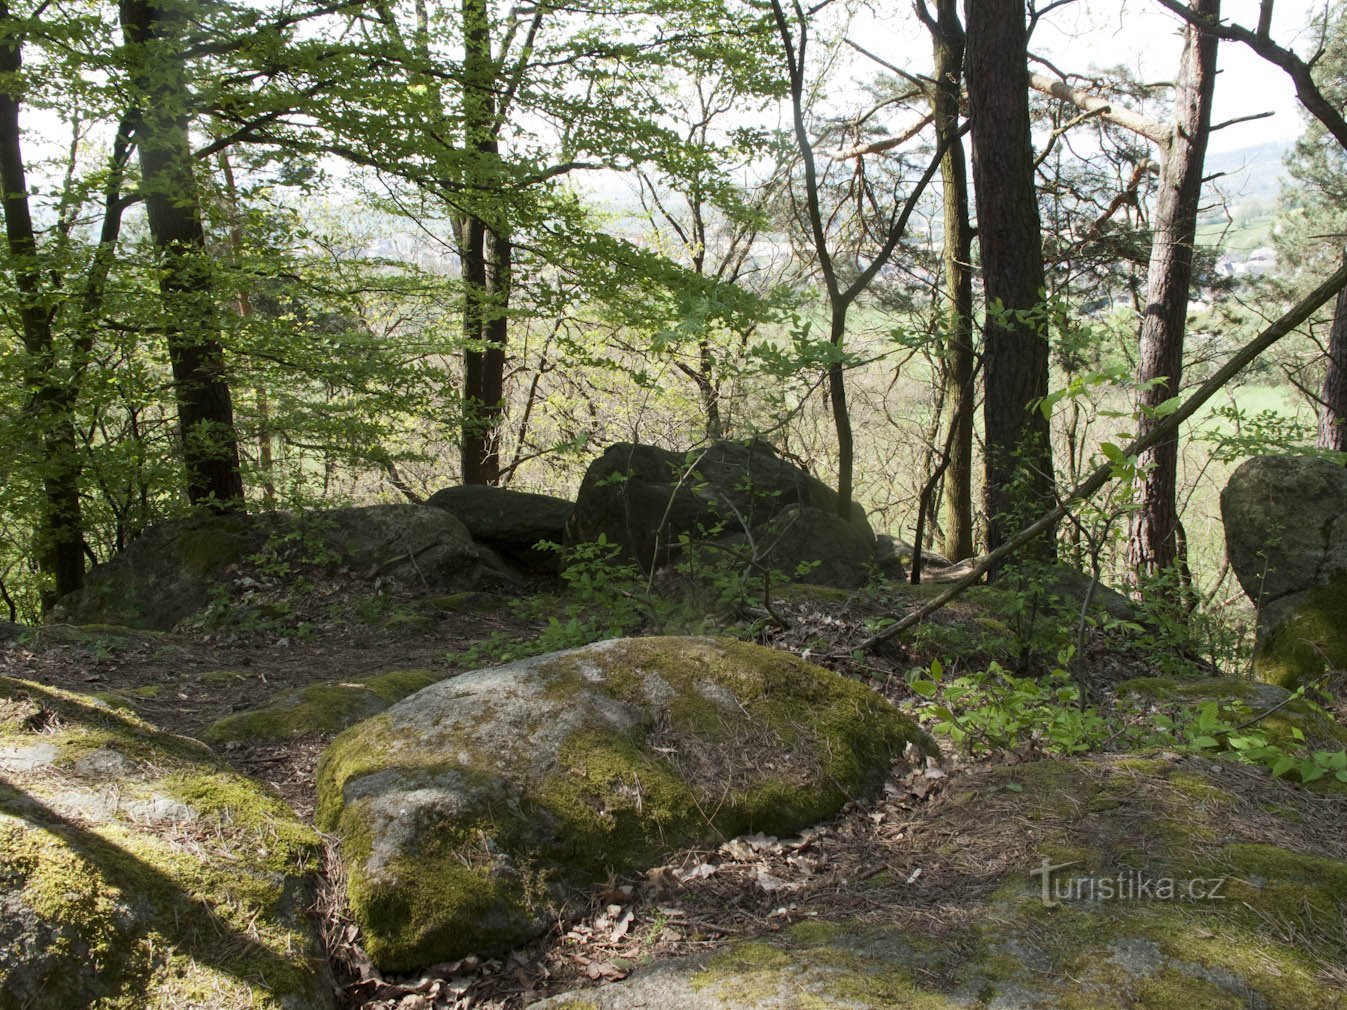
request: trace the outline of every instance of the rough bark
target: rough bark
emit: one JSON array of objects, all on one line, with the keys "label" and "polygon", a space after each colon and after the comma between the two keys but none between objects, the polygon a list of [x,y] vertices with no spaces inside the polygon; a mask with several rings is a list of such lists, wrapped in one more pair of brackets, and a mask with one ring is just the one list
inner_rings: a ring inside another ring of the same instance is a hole
[{"label": "rough bark", "polygon": [[43,494],[36,539],[39,568],[45,577],[40,605],[46,613],[60,597],[82,587],[84,574],[84,540],[79,492],[80,464],[73,414],[75,400],[74,375],[67,382],[60,379],[52,323],[53,308],[44,303],[49,293],[37,261],[38,249],[30,211],[19,125],[20,95],[9,89],[18,87],[22,63],[21,44],[7,4],[0,2],[0,23],[5,35],[0,41],[0,80],[6,83],[0,91],[0,175],[8,250],[12,263],[13,280],[19,296],[19,310],[26,361],[24,383],[39,448]]},{"label": "rough bark", "polygon": [[[973,175],[984,287],[988,311],[984,334],[984,372],[985,492],[989,547],[995,551],[1031,516],[1050,511],[1055,501],[1049,423],[1033,404],[1048,393],[1048,347],[1043,307],[1044,273],[1028,108],[1025,10],[1022,0],[967,0],[966,67],[973,145]],[[1055,556],[1054,537],[1050,531],[1028,553],[1035,560],[1051,561]]]},{"label": "rough bark", "polygon": [[937,0],[935,18],[922,13],[933,38],[935,87],[932,100],[933,121],[938,145],[945,148],[940,167],[943,190],[945,321],[945,344],[943,353],[945,422],[949,435],[943,487],[944,517],[943,554],[955,560],[973,556],[972,469],[974,417],[976,394],[972,325],[972,288],[971,253],[973,233],[970,224],[966,156],[959,130],[959,117],[965,36],[957,13],[957,0]]},{"label": "rough bark", "polygon": [[[1138,395],[1138,434],[1144,437],[1159,424],[1155,409],[1178,394],[1182,377],[1183,351],[1197,220],[1216,71],[1217,37],[1189,24],[1185,31],[1185,41],[1176,88],[1174,125],[1163,160],[1152,224],[1153,235],[1148,272],[1146,306],[1141,329],[1137,378],[1142,387]],[[1129,564],[1138,578],[1152,577],[1181,563],[1177,489],[1178,432],[1150,447],[1139,461],[1142,471],[1137,492],[1137,509],[1130,520]],[[1192,0],[1192,11],[1206,18],[1219,18],[1219,0]]]},{"label": "rough bark", "polygon": [[161,260],[159,285],[165,309],[167,347],[172,369],[189,501],[216,512],[240,511],[245,507],[231,394],[227,379],[188,131],[188,90],[176,28],[165,8],[148,0],[120,0],[120,15],[138,106],[137,138],[144,194],[151,235]]},{"label": "rough bark", "polygon": [[1327,367],[1321,392],[1316,445],[1320,448],[1340,452],[1347,452],[1347,295],[1339,294],[1335,304],[1327,355]]}]

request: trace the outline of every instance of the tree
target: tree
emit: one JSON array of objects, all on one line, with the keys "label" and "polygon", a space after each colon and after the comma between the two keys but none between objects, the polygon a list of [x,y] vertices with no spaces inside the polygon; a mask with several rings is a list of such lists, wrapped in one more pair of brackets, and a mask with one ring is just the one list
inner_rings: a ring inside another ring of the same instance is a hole
[{"label": "tree", "polygon": [[[1217,37],[1190,23],[1187,27],[1175,92],[1175,116],[1167,144],[1162,148],[1159,191],[1152,219],[1153,231],[1145,312],[1142,320],[1138,374],[1138,434],[1144,437],[1155,428],[1162,407],[1179,393],[1182,377],[1184,340],[1205,152],[1211,126],[1211,105],[1216,76]],[[1177,470],[1178,440],[1176,433],[1149,449],[1138,461],[1141,477],[1129,537],[1129,562],[1139,577],[1156,576],[1186,562],[1181,553],[1181,525],[1177,509]],[[1192,11],[1212,20],[1219,17],[1219,0],[1192,0]]]},{"label": "tree", "polygon": [[72,380],[62,380],[53,328],[54,294],[41,261],[29,203],[27,178],[19,127],[23,27],[5,2],[0,0],[0,171],[7,242],[14,282],[20,299],[18,308],[27,363],[24,383],[39,447],[43,501],[38,521],[37,552],[40,569],[50,579],[41,599],[44,612],[59,598],[82,587],[85,550],[79,491],[80,466],[73,416],[76,391]]},{"label": "tree", "polygon": [[948,442],[944,480],[944,554],[957,560],[974,554],[972,496],[973,435],[976,394],[973,334],[972,247],[973,231],[970,223],[966,158],[959,124],[965,39],[955,0],[937,0],[934,18],[923,1],[916,8],[932,37],[934,53],[932,112],[937,144],[945,150],[940,164],[943,188],[943,276],[947,304],[943,364],[944,399]]},{"label": "tree", "polygon": [[162,258],[160,282],[168,351],[172,367],[189,501],[221,513],[245,508],[231,393],[226,374],[212,282],[188,129],[191,106],[182,55],[187,11],[164,7],[156,0],[120,0],[120,11],[136,117],[136,133],[143,189],[151,233]]},{"label": "tree", "polygon": [[[1048,393],[1048,349],[1044,295],[1044,272],[1028,106],[1027,37],[1023,0],[967,0],[966,70],[973,145],[973,177],[987,318],[984,328],[984,381],[985,491],[989,546],[994,549],[1003,544],[1026,517],[1051,510],[1055,501],[1052,455],[1047,418],[1035,407]],[[1052,560],[1056,554],[1051,535],[1040,538],[1032,554],[1039,560]]]}]

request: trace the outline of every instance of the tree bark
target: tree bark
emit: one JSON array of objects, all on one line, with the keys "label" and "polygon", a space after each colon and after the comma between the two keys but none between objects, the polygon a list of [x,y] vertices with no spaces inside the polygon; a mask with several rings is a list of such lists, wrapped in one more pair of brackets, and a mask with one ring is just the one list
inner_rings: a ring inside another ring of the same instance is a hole
[{"label": "tree bark", "polygon": [[120,16],[139,108],[137,138],[144,194],[151,235],[161,258],[160,287],[167,323],[167,347],[173,374],[189,501],[216,512],[243,511],[244,499],[231,392],[227,381],[213,290],[188,133],[188,89],[180,53],[181,38],[165,10],[152,0],[120,0]]},{"label": "tree bark", "polygon": [[[1148,273],[1146,307],[1141,329],[1138,370],[1138,435],[1145,438],[1160,422],[1155,409],[1178,394],[1182,377],[1183,351],[1197,220],[1216,71],[1217,37],[1190,24],[1185,27],[1185,41],[1176,88],[1174,124],[1163,161],[1153,220],[1153,234]],[[1128,552],[1130,565],[1137,579],[1150,578],[1181,564],[1177,488],[1178,437],[1176,431],[1140,456],[1141,477],[1137,493],[1137,508],[1131,517]],[[1194,13],[1212,19],[1219,17],[1219,0],[1191,0]]]},{"label": "tree bark", "polygon": [[959,129],[959,116],[965,39],[957,10],[957,0],[937,0],[935,19],[922,12],[933,39],[935,89],[932,102],[933,120],[938,145],[945,147],[940,167],[943,188],[944,272],[946,306],[943,363],[944,402],[949,439],[944,481],[944,554],[954,560],[973,556],[972,470],[975,392],[972,322],[972,288],[971,255],[973,232],[970,224],[966,156]]},{"label": "tree bark", "polygon": [[1321,392],[1316,444],[1318,448],[1339,452],[1347,452],[1347,295],[1340,293],[1335,304],[1329,339],[1326,371]]},{"label": "tree bark", "polygon": [[43,281],[29,203],[19,124],[20,96],[16,93],[22,65],[21,41],[7,4],[0,1],[0,24],[5,32],[0,44],[0,79],[7,87],[0,91],[0,180],[8,250],[11,258],[14,283],[19,295],[19,310],[26,361],[24,380],[30,411],[36,427],[42,473],[43,500],[37,530],[37,558],[45,582],[41,591],[41,607],[47,613],[59,598],[82,587],[84,574],[84,543],[79,485],[81,468],[73,415],[76,397],[75,375],[64,381],[60,378],[52,322],[54,307],[43,304],[50,293]]},{"label": "tree bark", "polygon": [[[1051,510],[1055,501],[1052,457],[1048,421],[1033,405],[1048,392],[1048,347],[1043,299],[1044,273],[1028,108],[1025,10],[1022,0],[966,0],[966,70],[973,139],[973,176],[987,315],[984,331],[984,369],[985,491],[989,547],[994,551],[1031,517]],[[1054,536],[1049,531],[1026,554],[1041,562],[1055,559]]]},{"label": "tree bark", "polygon": [[461,428],[461,467],[464,484],[496,484],[500,482],[499,434],[504,410],[503,399],[505,348],[508,335],[507,309],[512,262],[512,247],[507,230],[486,220],[476,205],[492,196],[499,186],[499,145],[495,95],[496,71],[490,36],[490,12],[486,0],[462,0],[464,55],[462,89],[463,131],[465,149],[473,154],[468,164],[467,188],[469,205],[460,222],[460,254],[464,292],[463,413]]}]

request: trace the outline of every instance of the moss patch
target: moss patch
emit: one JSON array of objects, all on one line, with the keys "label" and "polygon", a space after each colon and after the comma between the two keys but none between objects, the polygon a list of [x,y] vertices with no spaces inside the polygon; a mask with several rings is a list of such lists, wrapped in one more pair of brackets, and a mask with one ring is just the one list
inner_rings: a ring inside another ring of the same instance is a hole
[{"label": "moss patch", "polygon": [[330,1006],[317,959],[317,943],[305,915],[310,876],[317,870],[320,841],[280,800],[220,764],[199,744],[159,733],[129,713],[109,709],[87,698],[23,681],[0,677],[0,738],[12,747],[34,739],[55,744],[53,763],[0,779],[0,898],[8,912],[0,928],[0,1007],[97,1005],[112,1010],[201,1005],[229,1009]]},{"label": "moss patch", "polygon": [[392,704],[440,679],[434,674],[419,669],[391,672],[358,681],[321,683],[282,693],[262,709],[233,714],[213,724],[204,731],[203,738],[213,742],[260,739],[280,739],[315,732],[336,732],[379,713]]},{"label": "moss patch", "polygon": [[1291,689],[1311,681],[1330,668],[1347,668],[1347,575],[1340,575],[1327,584],[1311,589],[1290,615],[1265,635],[1261,635],[1253,659],[1254,672],[1259,679]]}]

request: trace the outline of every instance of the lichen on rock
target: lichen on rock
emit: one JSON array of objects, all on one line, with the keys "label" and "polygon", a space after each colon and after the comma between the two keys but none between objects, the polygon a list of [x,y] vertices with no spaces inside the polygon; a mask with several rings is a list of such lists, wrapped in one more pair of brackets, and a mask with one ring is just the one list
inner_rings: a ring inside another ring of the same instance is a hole
[{"label": "lichen on rock", "polygon": [[647,868],[678,847],[718,841],[749,830],[785,834],[832,816],[848,799],[876,790],[909,743],[932,747],[922,733],[875,692],[787,654],[725,639],[652,638],[611,641],[467,674],[431,686],[337,738],[319,767],[318,824],[339,834],[351,902],[372,957],[384,968],[398,970],[475,953],[497,953],[536,934],[606,877]]}]

